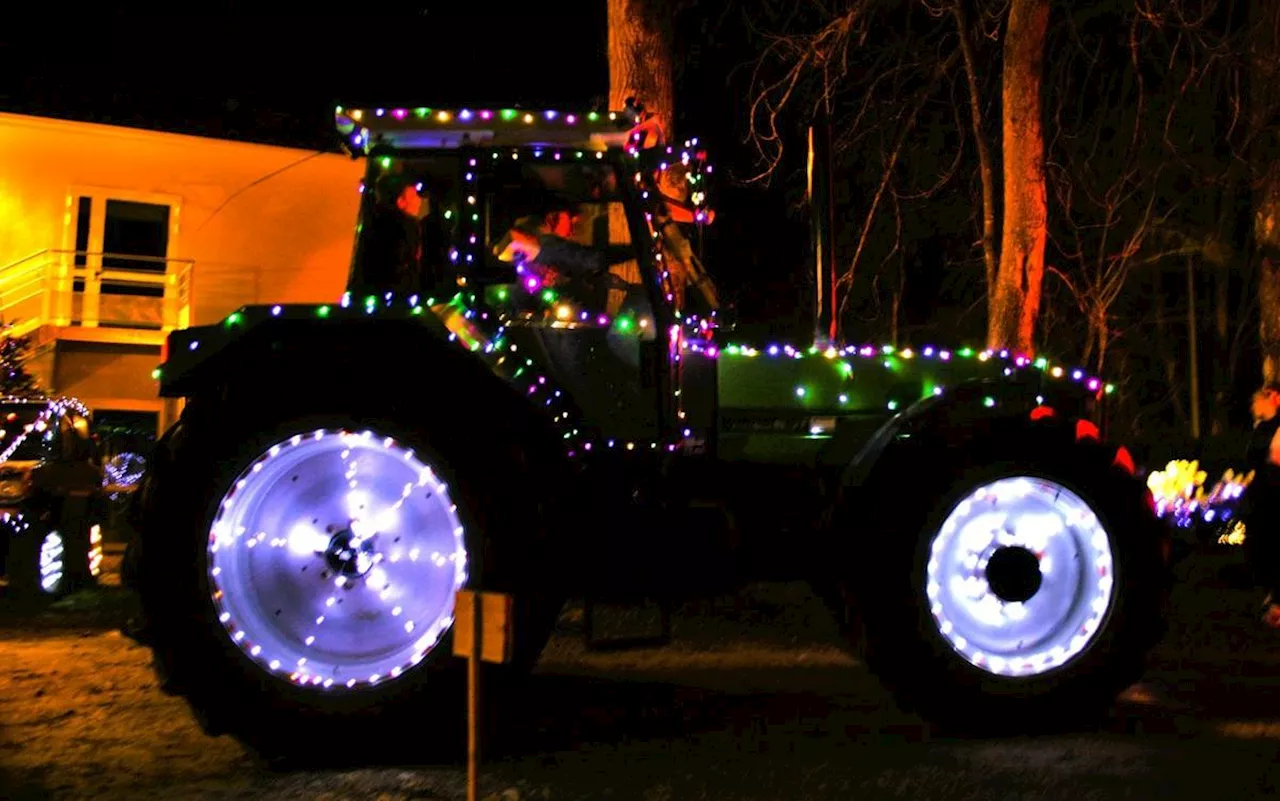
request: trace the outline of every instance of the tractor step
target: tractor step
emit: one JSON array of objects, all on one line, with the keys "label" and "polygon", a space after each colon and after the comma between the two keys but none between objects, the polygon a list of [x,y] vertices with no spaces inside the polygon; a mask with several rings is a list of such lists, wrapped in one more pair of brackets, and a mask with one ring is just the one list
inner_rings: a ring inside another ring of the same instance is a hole
[{"label": "tractor step", "polygon": [[[605,602],[589,596],[583,599],[582,630],[586,649],[593,651],[618,651],[645,648],[661,647],[670,643],[672,630],[672,615],[674,602],[668,598],[656,600],[658,620],[658,631],[639,634],[628,633],[620,636],[601,636],[598,615],[599,608]],[[624,606],[619,604],[609,603],[612,608],[626,609],[630,614],[644,609],[644,604],[628,604]]]}]

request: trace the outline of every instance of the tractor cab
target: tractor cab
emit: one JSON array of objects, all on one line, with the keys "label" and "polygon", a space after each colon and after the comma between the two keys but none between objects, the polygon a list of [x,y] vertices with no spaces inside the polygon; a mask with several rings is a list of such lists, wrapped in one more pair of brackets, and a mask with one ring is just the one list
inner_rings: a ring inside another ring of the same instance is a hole
[{"label": "tractor cab", "polygon": [[717,305],[716,291],[689,243],[686,231],[712,221],[707,155],[693,139],[678,147],[667,145],[634,103],[622,112],[577,114],[515,110],[339,109],[338,126],[351,150],[368,161],[345,305],[374,309],[402,298],[438,313],[457,336],[487,351],[504,342],[546,368],[590,420],[607,421],[609,438],[654,441],[674,425],[678,412],[657,400],[656,388],[670,384],[671,330],[677,343],[686,320],[713,320]]}]

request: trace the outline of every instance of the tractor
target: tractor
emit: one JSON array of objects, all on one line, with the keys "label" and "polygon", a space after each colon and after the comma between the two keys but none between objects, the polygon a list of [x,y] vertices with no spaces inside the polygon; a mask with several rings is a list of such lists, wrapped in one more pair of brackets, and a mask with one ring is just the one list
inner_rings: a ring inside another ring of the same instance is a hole
[{"label": "tractor", "polygon": [[520,688],[569,600],[681,599],[768,579],[808,579],[871,668],[905,706],[937,721],[1004,721],[1023,727],[1104,710],[1139,676],[1162,627],[1168,539],[1128,453],[1105,435],[1107,383],[1078,369],[1007,351],[850,344],[819,336],[803,345],[729,342],[714,283],[689,242],[713,217],[713,167],[696,139],[672,145],[631,104],[620,112],[578,113],[516,109],[337,108],[336,127],[351,156],[367,160],[348,291],[330,304],[252,305],[211,324],[171,332],[156,375],[162,397],[182,399],[182,415],[159,440],[130,510],[135,530],[125,580],[139,592],[144,616],[138,637],[151,647],[163,688],[185,697],[208,733],[232,735],[261,750],[310,749],[336,735],[345,744],[370,741],[397,719],[457,740],[467,687],[451,646],[458,591],[498,592],[510,599],[513,643],[507,663],[485,666],[486,687]]}]

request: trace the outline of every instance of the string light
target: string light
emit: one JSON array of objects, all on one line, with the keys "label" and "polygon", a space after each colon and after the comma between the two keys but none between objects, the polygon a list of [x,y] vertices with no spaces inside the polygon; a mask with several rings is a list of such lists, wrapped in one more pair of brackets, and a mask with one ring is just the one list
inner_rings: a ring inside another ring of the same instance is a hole
[{"label": "string light", "polygon": [[[208,567],[217,617],[236,646],[272,673],[300,685],[324,689],[372,685],[395,678],[423,660],[453,623],[453,595],[466,584],[468,560],[464,529],[448,487],[430,467],[395,439],[374,437],[371,431],[319,430],[297,434],[274,445],[235,479],[208,534]],[[315,504],[315,489],[337,480],[349,489],[334,496],[331,507]],[[282,593],[279,602],[262,596],[272,588]]]},{"label": "string light", "polygon": [[[837,382],[852,379],[855,361],[877,359],[884,370],[895,370],[905,360],[949,362],[954,358],[998,365],[1009,376],[1019,369],[1036,369],[1050,377],[1071,380],[1098,394],[1113,392],[1114,387],[1082,371],[1002,351],[949,350],[926,347],[918,350],[868,345],[820,350],[780,344],[760,349],[744,345],[716,345],[716,316],[685,315],[678,306],[682,293],[665,254],[663,229],[671,222],[673,208],[683,207],[692,222],[709,222],[712,215],[708,177],[714,172],[696,138],[687,140],[681,146],[640,147],[641,130],[631,132],[621,158],[628,160],[648,230],[657,291],[667,300],[671,314],[668,352],[678,430],[659,440],[623,443],[626,452],[670,451],[699,440],[702,434],[684,426],[685,413],[680,386],[686,357],[750,359],[762,356],[797,360],[822,359],[835,364]],[[547,409],[561,429],[567,451],[574,456],[613,449],[614,443],[580,413],[568,392],[553,384],[541,365],[517,352],[505,337],[515,318],[511,288],[501,284],[476,292],[463,288],[451,298],[366,297],[362,307],[345,294],[339,306],[270,306],[270,318],[321,318],[340,322],[357,313],[417,317],[451,341],[484,358],[492,370]],[[434,126],[482,123],[522,128],[594,131],[618,129],[618,113],[580,115],[503,110],[377,109],[339,109],[336,114],[338,129],[368,146],[369,130],[432,130]],[[559,328],[601,328],[620,335],[647,336],[655,320],[626,313],[614,316],[581,307],[561,295],[523,265],[517,263],[515,289],[542,311],[544,325]],[[473,264],[482,259],[483,233],[477,198],[480,167],[477,157],[469,154],[465,169],[458,241],[448,254],[454,264]],[[593,151],[581,146],[533,145],[490,149],[490,159],[574,162],[589,158]],[[169,360],[152,374],[157,380],[170,380],[183,372],[188,353],[198,354],[204,343],[191,332],[175,331]],[[845,409],[857,396],[841,389],[829,394],[804,386],[792,399],[805,407],[834,399]],[[224,320],[222,330],[240,329],[262,322],[267,307],[242,307]],[[687,203],[662,195],[661,181],[678,167],[689,188]],[[918,398],[885,398],[885,410],[891,412]],[[941,394],[945,387],[937,382],[924,386],[924,396]],[[392,169],[395,160],[383,156],[381,168]],[[207,340],[213,333],[206,328],[201,335]],[[818,381],[829,390],[828,378]]]}]

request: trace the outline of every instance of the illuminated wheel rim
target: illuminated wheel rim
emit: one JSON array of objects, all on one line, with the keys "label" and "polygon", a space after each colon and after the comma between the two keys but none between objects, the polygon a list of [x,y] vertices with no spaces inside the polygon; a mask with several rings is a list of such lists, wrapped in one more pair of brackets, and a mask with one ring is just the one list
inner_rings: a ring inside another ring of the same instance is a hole
[{"label": "illuminated wheel rim", "polygon": [[39,572],[41,589],[47,593],[55,593],[61,588],[65,575],[64,555],[65,551],[63,537],[56,531],[51,531],[42,536],[39,552]]},{"label": "illuminated wheel rim", "polygon": [[992,674],[1027,677],[1054,671],[1085,652],[1095,640],[1115,598],[1111,538],[1087,502],[1060,484],[1039,478],[1011,477],[984,484],[967,495],[952,511],[930,543],[926,590],[935,629],[957,653],[975,667]]},{"label": "illuminated wheel rim", "polygon": [[431,653],[452,624],[455,593],[466,584],[467,562],[463,525],[444,481],[408,447],[373,433],[320,430],[296,435],[269,448],[242,473],[222,500],[208,540],[208,568],[213,604],[232,642],[263,668],[294,683],[319,690],[354,688],[397,679]]}]

